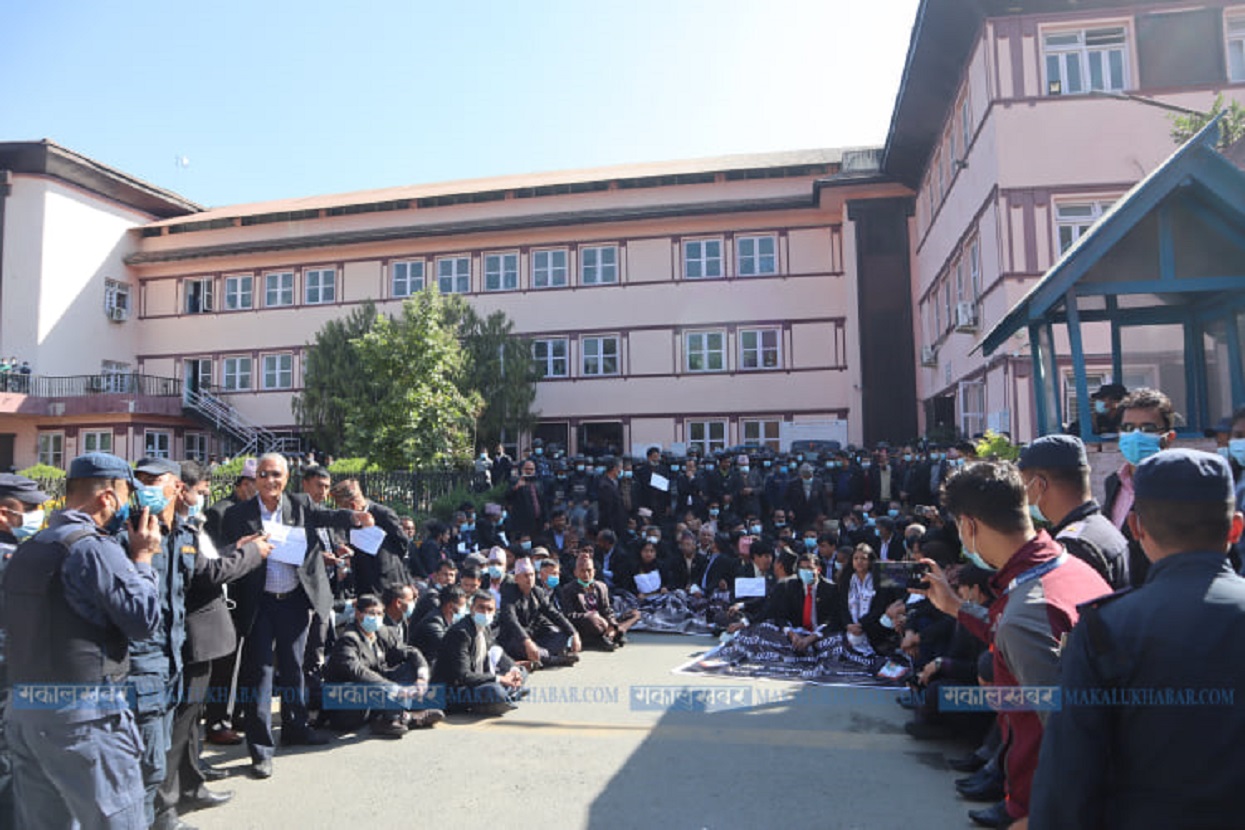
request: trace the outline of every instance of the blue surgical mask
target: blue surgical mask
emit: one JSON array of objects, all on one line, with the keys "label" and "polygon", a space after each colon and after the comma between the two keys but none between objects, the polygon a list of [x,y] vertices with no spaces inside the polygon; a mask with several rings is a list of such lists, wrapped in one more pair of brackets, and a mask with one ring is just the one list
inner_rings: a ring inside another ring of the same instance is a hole
[{"label": "blue surgical mask", "polygon": [[906,462],[911,462],[913,458],[911,454],[905,454],[902,459]]},{"label": "blue surgical mask", "polygon": [[719,515],[720,511],[718,508],[710,508],[708,512],[711,517],[716,517]]},{"label": "blue surgical mask", "polygon": [[872,465],[872,463],[868,461],[863,461],[865,462],[861,462],[861,467],[864,469],[870,469]]},{"label": "blue surgical mask", "polygon": [[894,622],[890,616],[884,613],[879,619],[879,623],[885,628],[890,630],[894,630],[895,626]]},{"label": "blue surgical mask", "polygon": [[22,513],[23,519],[21,526],[11,528],[12,535],[20,541],[31,537],[37,533],[42,526],[44,519],[44,512],[41,508],[36,510]]},{"label": "blue surgical mask", "polygon": [[1047,519],[1041,511],[1037,504],[1031,502],[1028,506],[1030,514],[1032,519],[1040,523],[1046,523]]},{"label": "blue surgical mask", "polygon": [[484,612],[474,612],[472,616],[475,623],[478,627],[485,628],[491,627],[492,619],[492,614]]},{"label": "blue surgical mask", "polygon": [[592,580],[577,579],[578,584],[585,588],[591,587],[593,583]]},{"label": "blue surgical mask", "polygon": [[455,611],[452,616],[452,624],[457,623],[466,618],[468,613],[464,608]]},{"label": "blue surgical mask", "polygon": [[743,474],[747,474],[750,470],[750,466],[746,465],[738,467],[739,472]]},{"label": "blue surgical mask", "polygon": [[412,616],[416,605],[415,601],[405,602],[403,612],[404,618],[408,618]]},{"label": "blue surgical mask", "polygon": [[500,520],[501,522],[505,522],[508,517],[508,512],[507,510],[503,510],[501,514]]},{"label": "blue surgical mask", "polygon": [[489,576],[494,579],[502,579],[505,574],[504,570],[501,566],[493,565],[488,568]]},{"label": "blue surgical mask", "polygon": [[680,471],[680,467],[677,465],[671,465],[670,467],[671,471],[676,472]]},{"label": "blue surgical mask", "polygon": [[1138,430],[1121,434],[1118,443],[1120,452],[1128,463],[1135,467],[1146,459],[1158,453],[1162,449],[1160,435],[1152,433],[1146,433]]},{"label": "blue surgical mask", "polygon": [[525,540],[520,542],[520,546],[521,550],[526,551],[530,551],[532,547],[532,544],[530,540]]},{"label": "blue surgical mask", "polygon": [[1245,438],[1237,438],[1229,440],[1228,452],[1232,460],[1236,461],[1238,465],[1245,467]]},{"label": "blue surgical mask", "polygon": [[139,484],[136,488],[136,496],[140,508],[146,508],[152,514],[157,514],[163,511],[169,501],[168,497],[164,494],[164,486],[154,485],[145,485]]},{"label": "blue surgical mask", "polygon": [[107,533],[114,534],[120,531],[130,516],[131,508],[131,503],[127,500],[120,504],[117,511],[109,521],[105,528]]},{"label": "blue surgical mask", "polygon": [[762,461],[763,467],[768,468],[771,466],[771,461],[767,460]]},{"label": "blue surgical mask", "polygon": [[974,565],[982,569],[993,572],[998,569],[990,565],[975,552],[968,551],[965,547],[962,554]]},{"label": "blue surgical mask", "polygon": [[461,532],[474,532],[475,528],[475,523],[466,523],[461,526],[460,529]]},{"label": "blue surgical mask", "polygon": [[200,501],[187,506],[187,518],[193,518],[199,515],[202,510],[202,499]]},{"label": "blue surgical mask", "polygon": [[544,451],[542,447],[538,447],[534,449],[534,454],[538,456],[542,456]]},{"label": "blue surgical mask", "polygon": [[546,579],[546,584],[549,589],[555,589],[559,585],[560,581],[560,577],[557,575],[551,575]]},{"label": "blue surgical mask", "polygon": [[777,530],[786,526],[786,521],[775,521],[774,526]]},{"label": "blue surgical mask", "polygon": [[778,468],[780,473],[786,473],[789,471],[789,467],[785,465],[782,465]]},{"label": "blue surgical mask", "polygon": [[758,524],[750,525],[750,532],[754,534],[760,534],[763,530],[762,526]]},{"label": "blue surgical mask", "polygon": [[815,550],[817,546],[817,539],[812,537],[804,537],[803,542],[805,549],[810,550]]},{"label": "blue surgical mask", "polygon": [[901,512],[897,509],[892,509],[894,508],[888,510],[888,516],[892,518],[897,518]]},{"label": "blue surgical mask", "polygon": [[623,478],[633,478],[633,470],[624,470],[621,474]]},{"label": "blue surgical mask", "polygon": [[1106,414],[1107,410],[1107,406],[1105,401],[1101,400],[1094,400],[1094,412],[1100,415]]},{"label": "blue surgical mask", "polygon": [[581,464],[582,465],[576,465],[576,470],[580,472],[584,471],[585,467]]},{"label": "blue surgical mask", "polygon": [[360,622],[360,626],[365,632],[374,634],[381,628],[382,622],[381,617],[370,615],[365,615]]},{"label": "blue surgical mask", "polygon": [[798,569],[799,580],[806,586],[814,583],[816,579],[816,572],[808,569]]}]

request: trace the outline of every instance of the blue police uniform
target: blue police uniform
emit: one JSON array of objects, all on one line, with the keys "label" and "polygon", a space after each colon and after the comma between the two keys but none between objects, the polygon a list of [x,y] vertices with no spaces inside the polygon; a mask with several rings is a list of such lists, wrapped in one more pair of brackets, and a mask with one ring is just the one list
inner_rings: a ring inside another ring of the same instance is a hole
[{"label": "blue police uniform", "polygon": [[[8,633],[7,669],[15,693],[7,730],[13,754],[18,827],[147,828],[140,766],[141,738],[121,692],[128,665],[127,641],[149,638],[159,628],[160,614],[155,572],[146,564],[130,562],[118,541],[100,530],[88,514],[71,510],[52,515],[48,528],[16,549],[5,571],[5,627]],[[86,464],[85,471],[71,465],[71,477],[129,477],[129,467],[112,456]],[[99,696],[49,699],[46,693],[54,683],[57,689],[97,689]]]},{"label": "blue police uniform", "polygon": [[[1090,828],[1229,828],[1242,826],[1238,779],[1245,764],[1245,706],[1245,579],[1233,572],[1223,550],[1192,550],[1167,555],[1153,563],[1142,587],[1120,591],[1082,606],[1080,620],[1062,653],[1062,707],[1047,720],[1028,818],[1032,830]],[[1138,464],[1135,480],[1138,503],[1157,499],[1176,505],[1192,501],[1225,504],[1231,499],[1230,473],[1221,457],[1174,448]]]}]

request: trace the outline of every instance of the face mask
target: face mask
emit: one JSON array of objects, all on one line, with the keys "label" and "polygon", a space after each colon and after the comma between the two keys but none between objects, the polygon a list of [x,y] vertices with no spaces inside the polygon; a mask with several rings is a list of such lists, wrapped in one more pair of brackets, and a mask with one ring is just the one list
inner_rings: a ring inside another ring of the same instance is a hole
[{"label": "face mask", "polygon": [[885,628],[890,630],[894,630],[895,626],[893,621],[890,616],[885,614],[879,619],[879,623]]},{"label": "face mask", "polygon": [[415,609],[415,601],[405,602],[403,612],[404,618],[408,618],[412,616]]},{"label": "face mask", "polygon": [[974,565],[979,568],[992,572],[997,569],[990,565],[975,552],[971,552],[964,548],[963,551],[964,556]]},{"label": "face mask", "polygon": [[910,454],[905,454],[902,459],[906,462],[911,462],[912,460],[912,455]]},{"label": "face mask", "polygon": [[549,589],[555,589],[559,585],[560,581],[560,577],[557,575],[551,575],[546,579],[546,584]]},{"label": "face mask", "polygon": [[754,534],[760,534],[763,529],[761,525],[751,525],[750,528],[750,532]]},{"label": "face mask", "polygon": [[815,550],[817,546],[817,539],[810,537],[805,537],[803,540],[804,546],[806,550]]},{"label": "face mask", "polygon": [[1126,461],[1134,467],[1146,459],[1158,453],[1161,449],[1161,438],[1158,434],[1145,433],[1138,430],[1124,433],[1119,437],[1119,448]]},{"label": "face mask", "polygon": [[804,460],[804,455],[802,454],[798,454],[796,458],[797,462],[803,462]]},{"label": "face mask", "polygon": [[126,501],[120,504],[116,512],[107,524],[105,528],[106,532],[113,534],[119,532],[129,517],[131,509],[130,501]]},{"label": "face mask", "polygon": [[594,469],[595,474],[599,476],[605,473],[605,468],[599,466]]},{"label": "face mask", "polygon": [[578,584],[585,588],[589,588],[593,584],[591,580],[577,579]]},{"label": "face mask", "polygon": [[861,465],[862,469],[870,469],[873,463],[866,461],[865,462],[861,462]]},{"label": "face mask", "polygon": [[543,454],[543,448],[538,447],[534,451],[535,455],[540,456],[544,455]]},{"label": "face mask", "polygon": [[492,614],[481,612],[474,612],[472,616],[475,623],[478,627],[485,628],[491,626],[492,620]]},{"label": "face mask", "polygon": [[898,509],[888,509],[888,516],[892,518],[896,518],[899,516],[900,512]]},{"label": "face mask", "polygon": [[488,568],[489,575],[494,579],[500,579],[504,577],[504,569],[500,566],[493,565]]},{"label": "face mask", "polygon": [[501,514],[500,521],[503,522],[508,518],[508,511],[504,510],[503,510]]},{"label": "face mask", "polygon": [[1031,518],[1037,522],[1046,523],[1047,520],[1036,503],[1031,503],[1028,507]]},{"label": "face mask", "polygon": [[743,474],[747,474],[750,470],[750,466],[745,465],[738,468],[739,472]]},{"label": "face mask", "polygon": [[827,461],[826,463],[825,461],[825,466],[827,469],[831,469],[837,466],[836,462]]},{"label": "face mask", "polygon": [[577,465],[576,467],[576,471],[581,472],[585,469],[584,465]]},{"label": "face mask", "polygon": [[452,616],[452,623],[457,623],[463,619],[467,617],[467,611],[464,609],[459,609],[454,612]]},{"label": "face mask", "polygon": [[363,630],[368,633],[374,634],[381,628],[382,622],[380,617],[369,615],[365,615],[362,619],[360,625]]},{"label": "face mask", "polygon": [[201,514],[202,506],[201,501],[187,506],[187,518],[193,518]]},{"label": "face mask", "polygon": [[487,453],[488,452],[483,452],[479,455],[482,460],[486,460],[488,458]]},{"label": "face mask", "polygon": [[649,544],[658,545],[660,540],[659,537],[655,537],[649,536],[651,537],[647,537],[647,541]]},{"label": "face mask", "polygon": [[531,551],[532,544],[530,540],[520,542],[520,546],[521,550],[526,551]]},{"label": "face mask", "polygon": [[678,465],[671,465],[670,469],[671,469],[672,472],[678,472],[680,469]]},{"label": "face mask", "polygon": [[762,462],[764,468],[768,468],[771,466],[771,462],[767,460]]},{"label": "face mask", "polygon": [[151,514],[158,514],[167,506],[169,499],[165,496],[163,487],[154,485],[143,485],[139,484],[136,489],[137,500],[140,508],[147,508]]},{"label": "face mask", "polygon": [[1102,415],[1106,414],[1107,410],[1107,406],[1104,400],[1095,400],[1094,403],[1094,409],[1095,413]]},{"label": "face mask", "polygon": [[623,478],[633,478],[633,471],[629,470],[625,470],[621,473]]},{"label": "face mask", "polygon": [[785,465],[778,467],[780,473],[786,473],[789,471],[789,467]]},{"label": "face mask", "polygon": [[816,579],[816,575],[815,571],[806,569],[800,569],[798,572],[800,580],[805,586],[813,584]]},{"label": "face mask", "polygon": [[709,515],[712,517],[717,517],[721,511],[717,508],[711,508],[709,511]]},{"label": "face mask", "polygon": [[44,520],[44,512],[41,508],[33,511],[22,513],[23,519],[21,526],[12,528],[12,535],[20,541],[29,538],[37,533],[42,525]]},{"label": "face mask", "polygon": [[783,521],[775,521],[774,524],[775,528],[782,528],[786,526],[786,523]]},{"label": "face mask", "polygon": [[1229,440],[1228,452],[1232,460],[1236,461],[1238,465],[1245,466],[1245,438],[1237,438]]}]

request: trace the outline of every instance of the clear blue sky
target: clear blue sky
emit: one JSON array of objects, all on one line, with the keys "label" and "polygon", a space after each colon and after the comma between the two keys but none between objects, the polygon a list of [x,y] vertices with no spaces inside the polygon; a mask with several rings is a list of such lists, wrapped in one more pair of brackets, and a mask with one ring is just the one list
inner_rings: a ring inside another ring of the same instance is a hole
[{"label": "clear blue sky", "polygon": [[0,71],[8,94],[0,110],[0,141],[46,138],[209,206],[492,175],[782,149],[883,143],[918,0],[626,0],[564,0],[288,2],[281,0],[218,0],[208,3],[8,0]]}]

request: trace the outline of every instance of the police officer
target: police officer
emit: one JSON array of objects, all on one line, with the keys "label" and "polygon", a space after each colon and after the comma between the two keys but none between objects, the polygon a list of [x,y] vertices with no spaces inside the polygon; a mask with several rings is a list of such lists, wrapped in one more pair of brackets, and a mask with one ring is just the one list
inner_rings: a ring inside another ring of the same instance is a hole
[{"label": "police officer", "polygon": [[1235,508],[1229,464],[1218,455],[1174,448],[1139,462],[1134,473],[1134,506],[1127,522],[1152,565],[1142,587],[1115,593],[1082,606],[1080,623],[1072,632],[1062,657],[1062,709],[1049,718],[1034,784],[1030,821],[1031,828],[1197,828],[1241,827],[1240,772],[1245,763],[1245,647],[1245,580],[1230,569],[1224,552],[1240,537],[1245,519]]},{"label": "police officer", "polygon": [[[135,466],[137,504],[158,519],[162,540],[161,548],[153,557],[151,564],[157,578],[161,613],[161,627],[150,637],[132,640],[130,648],[131,664],[130,681],[137,725],[143,738],[143,773],[146,818],[150,825],[156,821],[155,803],[158,789],[165,779],[176,707],[180,697],[185,639],[185,599],[187,586],[193,577],[198,546],[197,529],[176,514],[177,498],[182,488],[180,464],[164,458],[144,457]],[[184,826],[173,810],[161,813],[160,828]]]},{"label": "police officer", "polygon": [[1127,587],[1129,583],[1128,539],[1101,513],[1100,505],[1093,499],[1090,484],[1090,467],[1085,447],[1080,438],[1068,435],[1052,435],[1035,440],[1022,452],[1018,463],[1025,485],[1029,509],[1034,519],[1051,525],[1049,532],[1073,555],[1090,565],[1115,589]]},{"label": "police officer", "polygon": [[[49,496],[40,490],[37,483],[30,479],[12,474],[0,474],[0,584],[2,584],[5,565],[19,543],[32,536],[41,529],[44,519],[43,503],[49,500]],[[14,820],[14,808],[12,786],[12,762],[3,730],[9,695],[8,683],[5,675],[3,630],[0,628],[0,826],[11,826]],[[0,619],[3,619],[3,594],[0,592]]]},{"label": "police officer", "polygon": [[[140,760],[142,741],[124,697],[122,683],[129,669],[128,640],[145,640],[160,628],[159,596],[151,561],[161,544],[158,519],[143,509],[130,532],[129,554],[113,535],[129,517],[133,480],[130,468],[121,458],[103,453],[90,453],[72,460],[68,473],[65,510],[52,515],[48,528],[18,547],[6,568],[4,590],[8,673],[16,696],[6,729],[13,756],[18,828],[58,828],[79,825],[92,828],[146,828]],[[49,687],[58,690],[53,703],[48,701]],[[62,696],[59,691],[91,693]]]}]

